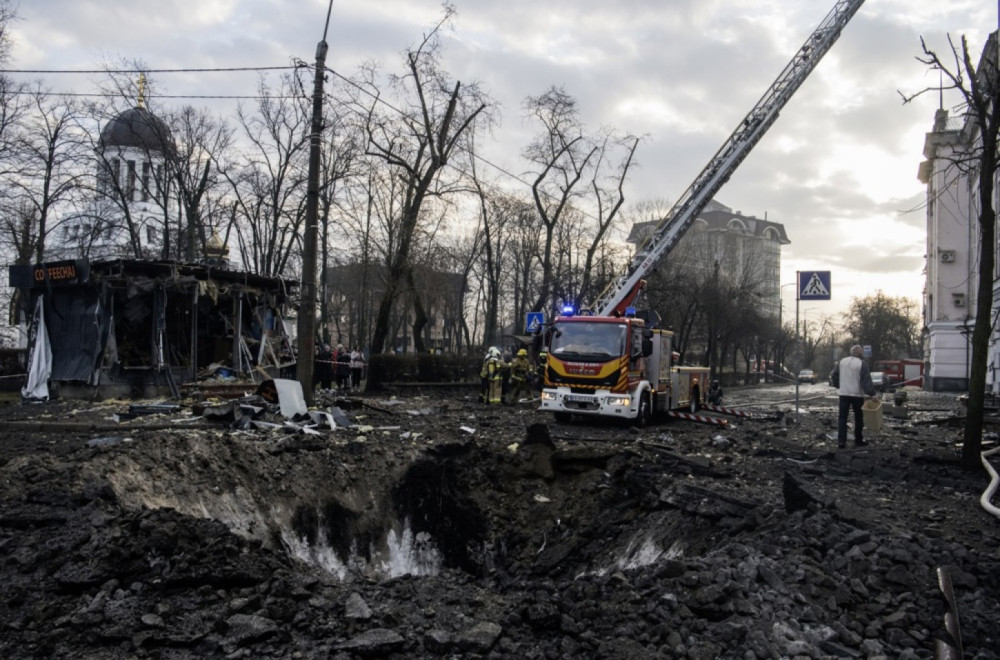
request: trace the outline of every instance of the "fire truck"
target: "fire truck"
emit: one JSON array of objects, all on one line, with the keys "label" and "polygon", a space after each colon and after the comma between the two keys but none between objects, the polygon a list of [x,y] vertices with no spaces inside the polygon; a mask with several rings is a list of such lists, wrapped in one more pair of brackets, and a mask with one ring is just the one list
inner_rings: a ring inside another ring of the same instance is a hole
[{"label": "fire truck", "polygon": [[600,295],[585,313],[559,316],[545,330],[543,343],[548,347],[540,409],[553,412],[561,421],[577,415],[625,418],[641,426],[657,414],[697,407],[707,386],[708,369],[704,367],[675,366],[671,332],[657,328],[655,314],[637,312],[635,305],[649,272],[671,250],[778,117],[779,113],[840,35],[865,0],[839,0],[742,121],[633,256],[627,268]]},{"label": "fire truck", "polygon": [[659,411],[700,401],[701,383],[707,383],[708,369],[703,367],[673,367],[672,332],[647,326],[646,320],[633,315],[619,316],[559,316],[548,331],[548,354],[540,408],[554,412],[557,420],[568,421],[574,413],[631,419],[638,425],[645,425]]}]

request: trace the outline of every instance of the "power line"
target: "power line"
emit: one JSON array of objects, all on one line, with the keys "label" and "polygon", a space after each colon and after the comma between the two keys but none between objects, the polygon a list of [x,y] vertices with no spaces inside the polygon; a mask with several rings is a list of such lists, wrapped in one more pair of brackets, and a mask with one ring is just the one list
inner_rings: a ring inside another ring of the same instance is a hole
[{"label": "power line", "polygon": [[[306,98],[300,95],[288,96],[278,96],[270,95],[266,96],[256,95],[197,95],[193,94],[177,95],[156,94],[148,96],[150,98],[161,99],[192,99],[225,100],[231,99],[240,100],[257,100],[265,98],[281,100],[298,99]],[[96,98],[107,98],[109,94],[91,93],[63,92],[52,92],[52,96],[67,97]],[[32,96],[36,92],[28,91],[14,91],[10,95],[25,96]]]},{"label": "power line", "polygon": [[[151,73],[200,73],[293,70],[313,67],[307,63],[301,62],[294,65],[284,66],[252,67],[149,69],[110,69],[88,70],[32,69],[0,69],[0,73],[43,74],[53,75],[64,74],[128,74]],[[258,95],[164,95],[156,94],[155,98],[180,100],[187,99],[216,100],[259,100],[263,98],[269,98],[285,100],[306,98],[302,96],[269,96],[265,97]],[[325,71],[372,98],[376,102],[401,115],[405,115],[404,111],[337,71],[328,67],[324,67]],[[516,174],[474,152],[469,152],[472,157],[520,184],[530,188],[532,184]],[[102,98],[107,94],[64,92],[56,92],[57,96],[89,98]],[[452,163],[448,165],[465,176],[471,176],[468,172]],[[584,215],[593,218],[591,214],[584,211]],[[31,94],[26,91],[14,94]]]},{"label": "power line", "polygon": [[48,69],[0,69],[0,73],[47,74],[127,74],[150,73],[189,73],[222,72],[258,71],[279,70],[285,70],[303,68],[311,68],[307,63],[293,65],[258,67],[233,67],[199,68],[153,69],[104,69],[82,70]]}]

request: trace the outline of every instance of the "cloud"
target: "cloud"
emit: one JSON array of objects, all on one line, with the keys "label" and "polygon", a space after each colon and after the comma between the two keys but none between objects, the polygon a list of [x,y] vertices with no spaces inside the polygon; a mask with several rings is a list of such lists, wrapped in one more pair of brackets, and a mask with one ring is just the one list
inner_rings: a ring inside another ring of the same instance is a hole
[{"label": "cloud", "polygon": [[[508,1],[455,0],[457,19],[443,30],[442,64],[455,80],[480,82],[501,104],[502,123],[483,152],[505,170],[519,175],[526,167],[519,153],[538,129],[524,119],[523,99],[557,85],[577,100],[581,118],[593,130],[606,125],[644,138],[636,157],[640,165],[626,189],[631,201],[678,198],[834,4],[812,0],[596,0]],[[966,34],[976,55],[996,19],[996,9],[979,0],[881,0],[866,4],[717,198],[735,209],[784,223],[792,243],[784,249],[785,281],[791,281],[796,265],[837,267],[837,282],[866,291],[879,273],[898,290],[919,299],[922,285],[922,185],[915,179],[925,136],[940,98],[930,93],[905,106],[898,92],[910,93],[937,86],[937,78],[916,60],[922,34],[930,46],[945,51],[948,37]],[[103,0],[48,0],[20,4],[13,65],[25,68],[98,68],[103,58],[141,59],[153,68],[283,66],[298,58],[311,63],[325,24],[327,0],[162,0],[156,4]],[[443,17],[440,0],[337,0],[330,20],[328,67],[351,76],[363,62],[375,61],[398,72],[403,50],[416,45]],[[254,94],[257,74],[161,76],[159,82],[173,94]],[[82,91],[93,84],[84,77],[46,77],[53,89]],[[496,171],[488,173],[515,188],[523,185]],[[219,112],[233,114],[235,103],[218,103]]]}]

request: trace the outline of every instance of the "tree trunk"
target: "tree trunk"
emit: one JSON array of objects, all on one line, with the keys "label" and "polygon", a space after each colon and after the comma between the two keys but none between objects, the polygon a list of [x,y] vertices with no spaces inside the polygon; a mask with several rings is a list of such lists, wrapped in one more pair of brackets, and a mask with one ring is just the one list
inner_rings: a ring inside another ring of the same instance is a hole
[{"label": "tree trunk", "polygon": [[969,390],[967,416],[962,449],[962,466],[969,470],[982,470],[981,459],[985,393],[990,341],[992,309],[996,214],[992,206],[993,188],[993,177],[996,170],[996,159],[994,150],[985,145],[981,163],[979,192],[980,214],[980,262],[975,321],[972,338],[972,359],[969,376]]},{"label": "tree trunk", "polygon": [[428,316],[422,303],[422,299],[416,286],[412,268],[408,268],[406,278],[410,295],[413,302],[414,312],[414,320],[411,328],[412,328],[414,343],[414,349],[416,353],[422,353],[426,352],[426,347],[424,343],[424,330],[428,322]]}]

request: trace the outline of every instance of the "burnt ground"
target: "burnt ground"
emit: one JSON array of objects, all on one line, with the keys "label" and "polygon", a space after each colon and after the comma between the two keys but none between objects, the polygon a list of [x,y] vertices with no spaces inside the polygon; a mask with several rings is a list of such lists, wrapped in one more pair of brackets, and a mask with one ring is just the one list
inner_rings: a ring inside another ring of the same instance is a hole
[{"label": "burnt ground", "polygon": [[468,395],[319,397],[323,410],[337,405],[351,427],[305,431],[269,410],[185,400],[155,414],[120,400],[0,406],[3,434],[0,449],[0,656],[14,658],[680,658],[931,658],[946,632],[948,604],[938,578],[950,579],[965,658],[1000,658],[1000,521],[978,505],[987,473],[968,474],[959,468],[960,411],[955,397],[910,391],[906,419],[889,419],[867,448],[838,450],[833,439],[835,399],[829,387],[803,386],[796,420],[789,386],[730,391],[726,403],[769,417],[736,421],[727,429],[674,420],[639,429],[608,423],[559,424],[531,406],[485,407]]}]

